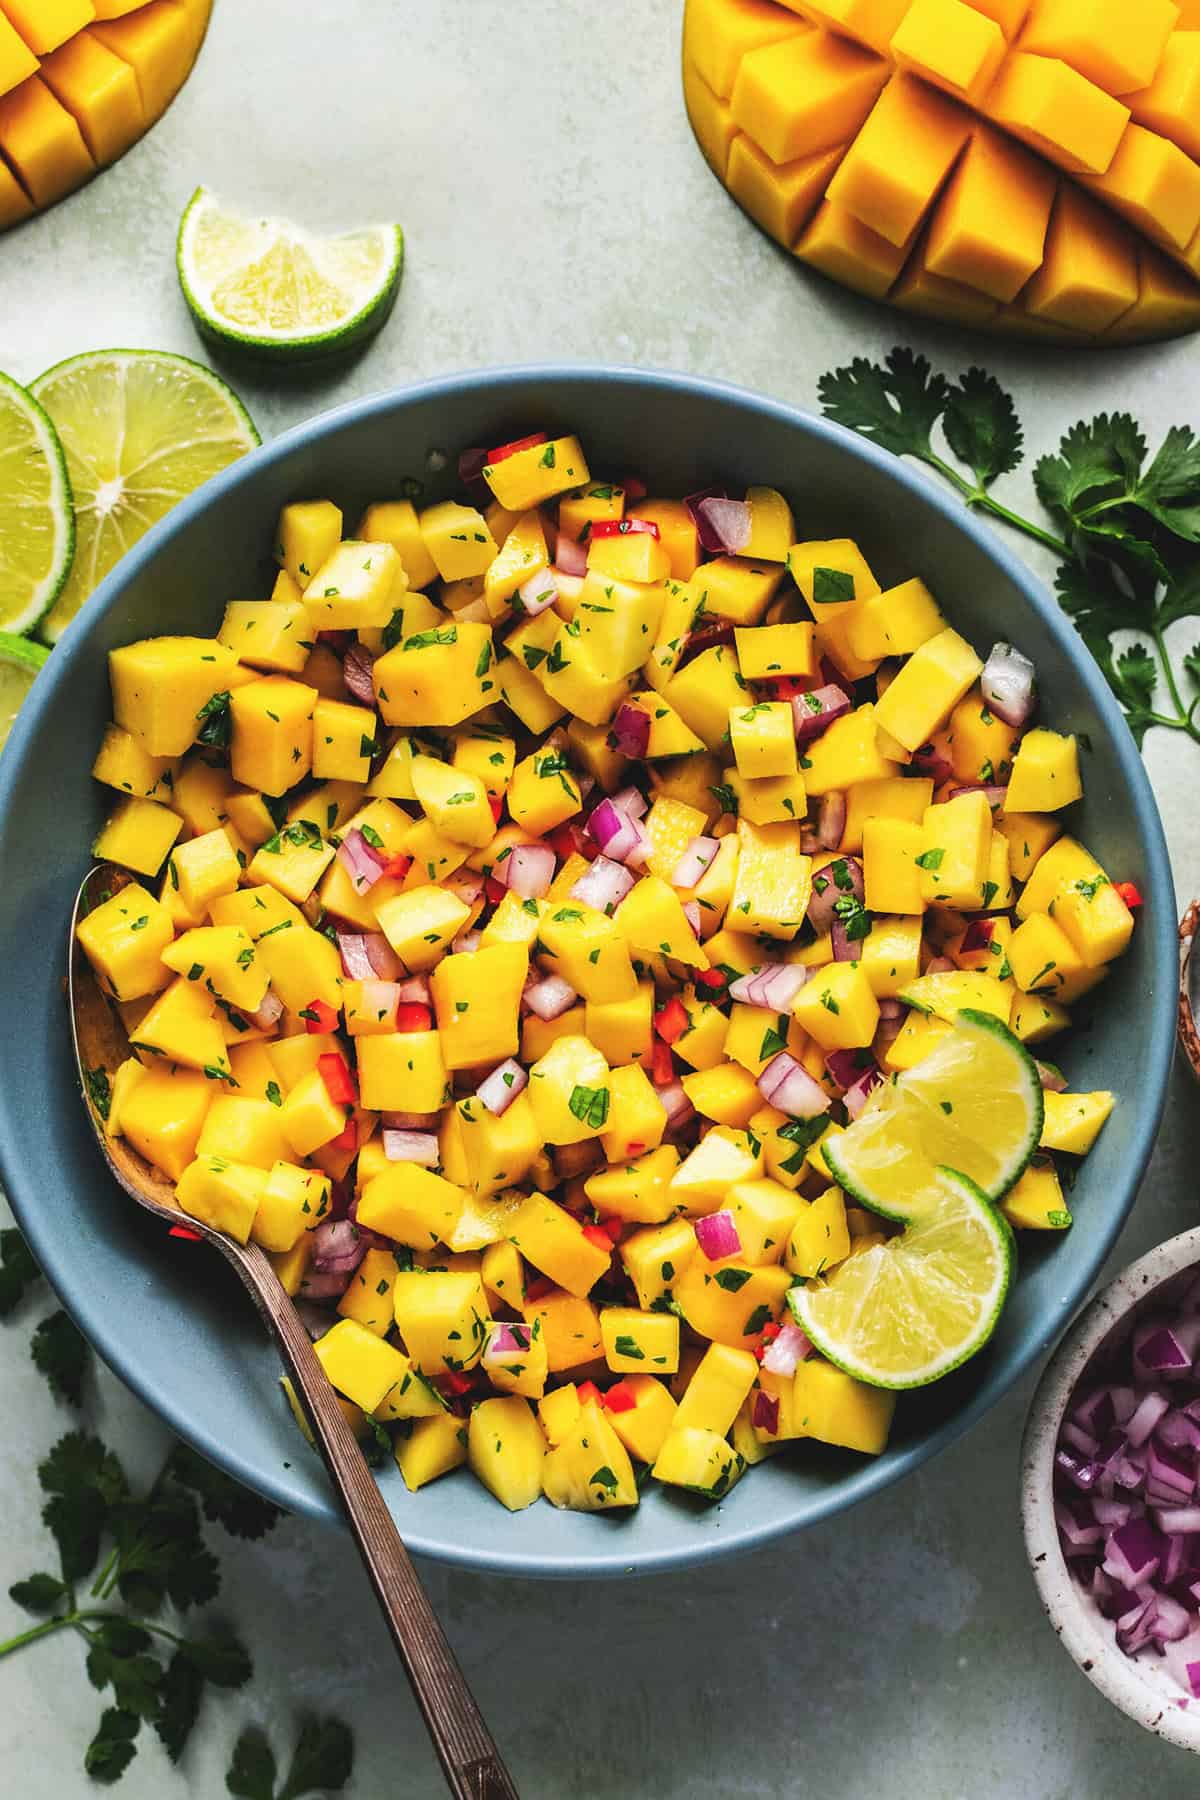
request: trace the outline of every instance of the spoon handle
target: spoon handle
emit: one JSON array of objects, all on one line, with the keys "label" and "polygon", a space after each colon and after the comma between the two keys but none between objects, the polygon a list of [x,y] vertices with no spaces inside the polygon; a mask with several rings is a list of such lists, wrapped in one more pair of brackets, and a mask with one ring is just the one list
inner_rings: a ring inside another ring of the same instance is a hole
[{"label": "spoon handle", "polygon": [[382,1495],[313,1350],[306,1331],[264,1253],[254,1244],[243,1248],[227,1240],[217,1240],[246,1283],[277,1340],[332,1481],[339,1494],[380,1605],[418,1702],[452,1794],[460,1800],[519,1800],[519,1796],[422,1585]]}]

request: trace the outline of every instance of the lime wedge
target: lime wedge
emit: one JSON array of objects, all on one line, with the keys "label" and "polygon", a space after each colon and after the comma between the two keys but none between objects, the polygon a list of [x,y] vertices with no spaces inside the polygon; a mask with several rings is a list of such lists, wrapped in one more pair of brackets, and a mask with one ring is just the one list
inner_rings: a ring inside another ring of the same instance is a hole
[{"label": "lime wedge", "polygon": [[275,359],[300,361],[348,351],[375,334],[385,322],[395,302],[403,267],[404,239],[399,226],[382,225],[324,239],[280,218],[246,218],[223,204],[211,191],[200,187],[184,212],[178,236],[177,265],[184,294],[201,335]]},{"label": "lime wedge", "polygon": [[40,635],[53,644],[123,554],[182,499],[261,441],[239,398],[215,374],[191,360],[163,352],[114,350],[86,353],[54,366],[32,385],[32,391],[53,420],[63,444],[74,495],[77,550],[69,578],[41,626]]},{"label": "lime wedge", "polygon": [[18,712],[49,654],[45,647],[22,637],[0,632],[0,752],[6,742]]},{"label": "lime wedge", "polygon": [[941,1165],[959,1169],[995,1202],[1019,1179],[1039,1143],[1044,1117],[1042,1089],[1034,1061],[1007,1026],[987,1013],[967,1010],[958,1013],[954,1027],[914,1068],[876,1089],[857,1120],[826,1149],[826,1159],[839,1185],[860,1204],[900,1222],[925,1214],[936,1201],[935,1172]]},{"label": "lime wedge", "polygon": [[0,630],[16,633],[32,630],[54,602],[68,577],[76,544],[71,491],[63,450],[49,416],[28,391],[0,373]]},{"label": "lime wedge", "polygon": [[849,1257],[825,1280],[791,1288],[788,1298],[795,1319],[822,1355],[859,1380],[888,1389],[919,1387],[939,1379],[974,1355],[994,1332],[1014,1270],[1015,1256],[1012,1231],[974,1183],[950,1168],[933,1171],[931,1211],[895,1237]]}]

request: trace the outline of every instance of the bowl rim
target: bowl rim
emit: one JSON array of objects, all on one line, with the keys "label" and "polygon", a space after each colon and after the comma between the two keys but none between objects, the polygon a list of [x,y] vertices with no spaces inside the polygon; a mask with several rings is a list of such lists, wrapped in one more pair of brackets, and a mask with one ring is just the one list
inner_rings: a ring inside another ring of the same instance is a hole
[{"label": "bowl rim", "polygon": [[[1164,831],[1144,764],[1100,669],[1033,571],[986,525],[920,469],[834,422],[735,384],[674,370],[599,363],[554,362],[465,369],[351,400],[303,421],[232,464],[181,502],[130,550],[85,605],[84,618],[95,620],[117,606],[126,587],[171,540],[232,491],[256,479],[260,471],[365,420],[390,414],[412,401],[434,401],[465,389],[485,390],[499,408],[531,385],[635,388],[684,393],[778,422],[877,470],[973,544],[1020,592],[1073,669],[1109,741],[1127,787],[1146,860],[1146,920],[1156,964],[1170,970],[1176,957],[1175,895]],[[895,1465],[877,1458],[807,1501],[803,1521],[769,1519],[721,1531],[719,1546],[699,1539],[685,1547],[546,1556],[522,1552],[481,1550],[405,1531],[406,1542],[417,1555],[482,1572],[544,1578],[611,1578],[680,1569],[716,1556],[745,1554],[860,1503],[912,1472],[965,1435],[1045,1351],[1062,1327],[1057,1314],[1015,1348],[1001,1384],[986,1379],[966,1405],[911,1447]],[[225,1448],[220,1439],[195,1425],[135,1360],[109,1344],[106,1320],[84,1291],[61,1298],[67,1311],[121,1380],[185,1441],[229,1474],[288,1510],[330,1524],[345,1522],[331,1495],[314,1493],[286,1472],[264,1469]],[[1176,995],[1174,977],[1152,995],[1151,1047],[1139,1082],[1139,1102],[1117,1216],[1092,1242],[1084,1267],[1062,1295],[1064,1315],[1083,1299],[1125,1222],[1151,1153],[1163,1111],[1174,1044]],[[20,713],[0,763],[0,820],[10,807],[31,746],[55,703],[57,686],[90,645],[86,627],[65,635]],[[0,1171],[13,1211],[43,1269],[54,1270],[54,1235],[39,1215],[36,1186],[23,1175],[21,1145],[0,1128]]]},{"label": "bowl rim", "polygon": [[1200,1754],[1200,1701],[1186,1708],[1170,1705],[1163,1693],[1142,1676],[1138,1662],[1121,1652],[1103,1620],[1100,1630],[1093,1610],[1071,1577],[1060,1546],[1053,1508],[1053,1459],[1060,1427],[1068,1402],[1093,1355],[1111,1331],[1165,1282],[1200,1262],[1199,1226],[1163,1242],[1121,1271],[1075,1319],[1045,1368],[1029,1408],[1021,1446],[1022,1512],[1025,1544],[1035,1583],[1049,1622],[1083,1674],[1114,1705],[1143,1728],[1177,1746]]}]

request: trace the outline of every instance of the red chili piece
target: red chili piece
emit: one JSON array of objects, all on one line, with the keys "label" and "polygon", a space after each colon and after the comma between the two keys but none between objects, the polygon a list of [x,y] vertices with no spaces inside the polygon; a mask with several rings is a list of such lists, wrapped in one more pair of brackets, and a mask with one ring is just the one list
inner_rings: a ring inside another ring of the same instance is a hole
[{"label": "red chili piece", "polygon": [[332,1033],[337,1029],[338,1018],[337,1011],[328,1003],[318,998],[311,1001],[301,1011],[301,1015],[305,1020],[306,1030],[309,1035],[324,1035]]},{"label": "red chili piece", "polygon": [[203,1242],[203,1234],[191,1228],[177,1225],[170,1228],[168,1233],[172,1237],[191,1242]]},{"label": "red chili piece", "polygon": [[1137,886],[1131,882],[1115,883],[1115,890],[1130,910],[1135,910],[1144,904],[1143,896]]},{"label": "red chili piece", "polygon": [[358,1092],[353,1075],[344,1057],[336,1053],[321,1055],[317,1060],[317,1066],[331,1101],[336,1104],[353,1106],[358,1104]]},{"label": "red chili piece", "polygon": [[656,1034],[668,1045],[674,1044],[689,1028],[689,1021],[687,1012],[678,996],[674,996],[654,1014],[653,1023]]},{"label": "red chili piece", "polygon": [[626,535],[639,534],[651,535],[656,540],[660,538],[659,527],[653,520],[628,517],[617,520],[604,520],[592,522],[590,528],[590,541],[614,538]]},{"label": "red chili piece", "polygon": [[636,1408],[636,1398],[626,1381],[622,1380],[613,1385],[602,1397],[606,1410],[615,1413],[623,1413]]},{"label": "red chili piece", "polygon": [[590,1401],[595,1401],[603,1403],[603,1397],[597,1385],[589,1379],[584,1381],[578,1385],[577,1394],[580,1404],[585,1404]]},{"label": "red chili piece", "polygon": [[523,451],[545,444],[549,441],[546,433],[540,432],[520,439],[514,440],[488,452],[488,463],[493,465],[503,461]]},{"label": "red chili piece", "polygon": [[675,1076],[674,1063],[669,1045],[660,1039],[655,1039],[651,1051],[651,1079],[658,1086],[668,1086],[673,1083]]},{"label": "red chili piece", "polygon": [[407,1002],[398,1004],[396,1019],[398,1033],[429,1031],[432,1027],[433,1019],[431,1009],[422,1003],[416,1002]]}]

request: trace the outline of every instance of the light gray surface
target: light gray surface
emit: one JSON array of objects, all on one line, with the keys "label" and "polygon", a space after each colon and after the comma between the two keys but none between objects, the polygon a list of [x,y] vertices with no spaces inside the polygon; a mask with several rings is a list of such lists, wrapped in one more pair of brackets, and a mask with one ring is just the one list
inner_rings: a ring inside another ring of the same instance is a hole
[{"label": "light gray surface", "polygon": [[[666,365],[728,378],[810,407],[823,369],[909,340],[952,368],[980,360],[1014,389],[1035,451],[1083,412],[1126,406],[1154,433],[1196,411],[1195,342],[1095,358],[999,347],[907,324],[793,269],[719,191],[690,141],[678,89],[677,0],[309,0],[222,0],[193,82],[150,138],[93,187],[0,244],[0,367],[25,380],[68,353],[117,344],[199,351],[174,280],[174,222],[198,182],[262,210],[290,210],[318,227],[396,216],[408,232],[409,266],[397,312],[384,337],[352,371],[269,383],[234,375],[265,436],[337,401],[454,367],[558,357]],[[1114,1714],[1069,1663],[1042,1620],[1024,1562],[1017,1513],[1017,1449],[1029,1382],[955,1451],[855,1514],[744,1562],[627,1587],[529,1586],[427,1569],[431,1590],[523,1791],[531,1800],[799,1796],[942,1800],[1194,1793],[1195,1764]],[[225,1554],[228,1603],[258,1658],[253,1691],[211,1707],[181,1770],[173,1773],[151,1738],[121,1787],[128,1800],[217,1799],[238,1721],[265,1718],[279,1739],[304,1705],[340,1711],[357,1727],[360,1797],[435,1800],[443,1789],[348,1544],[291,1522],[265,1544]],[[0,1768],[20,1800],[58,1800],[87,1791],[79,1756],[98,1711],[75,1644],[56,1639],[0,1667]],[[0,1329],[4,1446],[0,1469],[0,1588],[47,1560],[32,1467],[64,1424],[27,1362],[25,1329]],[[1179,1074],[1156,1159],[1114,1264],[1194,1222],[1200,1118]],[[1146,746],[1183,896],[1200,886],[1194,799],[1200,749],[1160,732]],[[166,1440],[158,1424],[106,1376],[101,1423],[132,1469],[151,1474]],[[1019,505],[1029,481],[1008,484]]]}]

